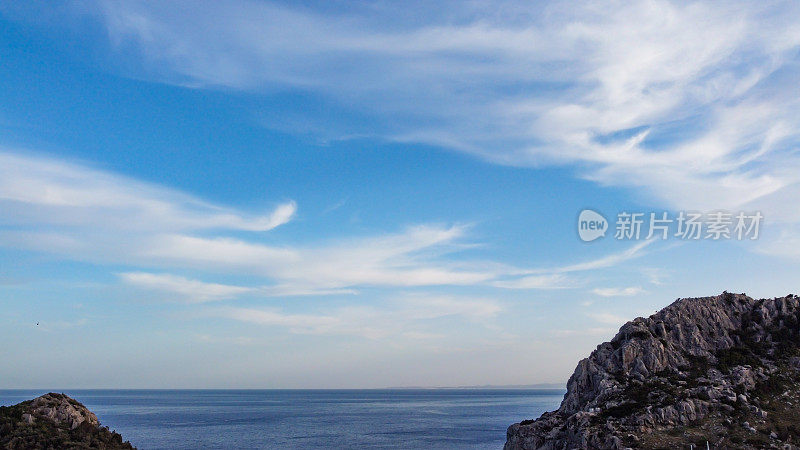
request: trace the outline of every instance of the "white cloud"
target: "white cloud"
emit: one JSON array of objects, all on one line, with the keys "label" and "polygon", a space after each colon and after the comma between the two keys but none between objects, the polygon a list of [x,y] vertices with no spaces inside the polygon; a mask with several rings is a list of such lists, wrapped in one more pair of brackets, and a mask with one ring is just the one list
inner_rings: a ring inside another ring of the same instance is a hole
[{"label": "white cloud", "polygon": [[534,275],[526,276],[512,280],[506,280],[494,282],[493,285],[497,287],[515,289],[558,289],[572,287],[570,282],[566,276],[559,274],[551,274],[547,275]]},{"label": "white cloud", "polygon": [[516,278],[498,280],[491,284],[496,287],[515,289],[555,289],[574,288],[580,286],[581,282],[566,274],[584,272],[612,267],[643,255],[643,250],[656,241],[647,240],[638,243],[620,252],[610,254],[596,259],[570,265],[526,270],[509,270],[508,273]]},{"label": "white cloud", "polygon": [[[467,241],[469,226],[431,224],[409,226],[397,232],[330,240],[320,243],[288,246],[263,243],[259,236],[231,237],[225,234],[241,230],[267,230],[289,220],[296,209],[294,202],[285,203],[266,216],[249,216],[233,209],[210,204],[184,193],[88,167],[53,159],[0,152],[0,190],[0,204],[7,212],[0,220],[9,227],[0,230],[0,245],[60,255],[67,259],[104,264],[126,264],[120,279],[128,284],[173,295],[189,302],[202,302],[234,298],[243,295],[278,296],[351,294],[364,287],[464,286],[480,285],[514,289],[546,289],[575,287],[577,282],[564,274],[607,268],[638,256],[650,242],[643,242],[621,252],[583,263],[553,268],[530,269],[514,267],[497,262],[454,258],[456,252],[471,246]],[[169,273],[174,270],[206,274],[241,274],[258,277],[257,286],[233,286],[186,278]]]},{"label": "white cloud", "polygon": [[179,235],[161,236],[150,245],[141,250],[140,257],[184,267],[207,268],[211,266],[223,271],[242,271],[275,279],[286,288],[302,286],[319,289],[369,285],[412,286],[439,285],[464,285],[477,284],[491,279],[494,275],[490,272],[478,270],[464,270],[449,263],[437,261],[437,256],[464,235],[464,227],[412,226],[402,232],[375,237],[364,237],[340,241],[313,247],[275,247],[229,238],[210,238]]},{"label": "white cloud", "polygon": [[[340,124],[328,133],[345,136],[363,134],[405,141],[430,143],[477,154],[496,162],[519,165],[551,163],[576,165],[584,176],[603,184],[637,187],[677,208],[706,210],[733,207],[760,200],[790,187],[790,197],[797,199],[800,161],[794,149],[799,137],[796,52],[800,45],[800,28],[792,18],[798,14],[797,3],[686,3],[665,1],[553,3],[547,5],[510,1],[485,6],[479,3],[354,6],[317,15],[311,8],[283,6],[266,2],[202,2],[194,4],[100,1],[100,16],[116,46],[129,50],[132,43],[159,80],[186,85],[265,91],[296,89],[315,92],[359,113],[382,117],[364,130],[353,124]],[[340,123],[328,117],[307,117],[304,122]],[[774,220],[785,213],[782,206],[769,214]],[[417,11],[412,21],[407,10]]]},{"label": "white cloud", "polygon": [[158,292],[175,295],[179,298],[189,303],[200,303],[231,299],[247,294],[262,297],[278,297],[344,294],[353,294],[357,292],[350,289],[321,289],[310,286],[304,286],[281,285],[252,287],[210,283],[194,279],[162,273],[128,272],[117,274],[123,282],[132,286]]},{"label": "white cloud", "polygon": [[157,274],[136,272],[118,274],[125,283],[146,289],[170,293],[178,295],[191,303],[199,303],[229,299],[248,292],[253,292],[252,288],[213,283],[208,283],[167,274]]},{"label": "white cloud", "polygon": [[258,231],[267,231],[290,221],[296,210],[296,204],[291,201],[280,205],[265,216],[247,216],[237,211],[215,205],[177,191],[132,179],[105,171],[50,158],[12,153],[0,150],[0,203],[5,213],[0,220],[19,224],[48,225],[70,227],[88,227],[119,232],[149,232],[190,231],[216,229]]},{"label": "white cloud", "polygon": [[[346,239],[313,246],[273,246],[259,243],[257,236],[250,240],[223,236],[227,231],[266,231],[290,220],[297,208],[294,202],[283,203],[266,216],[249,216],[232,209],[210,204],[187,194],[100,170],[55,159],[0,152],[0,205],[3,209],[2,223],[13,226],[0,231],[0,245],[58,254],[74,260],[135,265],[148,268],[188,268],[217,273],[246,273],[261,276],[271,281],[257,290],[264,295],[301,295],[350,292],[346,287],[372,285],[384,286],[459,285],[476,284],[490,279],[495,275],[479,265],[472,269],[441,261],[441,256],[458,249],[456,242],[465,236],[466,226],[413,225],[398,233]],[[244,292],[240,287],[216,285],[165,274],[155,275],[140,270],[122,277],[128,282],[194,297],[197,302],[225,298]]]},{"label": "white cloud", "polygon": [[597,295],[603,297],[619,297],[634,296],[642,293],[645,291],[640,287],[628,287],[624,288],[595,288],[592,292]]},{"label": "white cloud", "polygon": [[610,254],[606,256],[593,260],[561,267],[554,270],[554,272],[563,273],[600,269],[614,266],[626,261],[633,259],[642,255],[645,248],[657,241],[652,239],[639,242],[625,250],[617,253]]}]

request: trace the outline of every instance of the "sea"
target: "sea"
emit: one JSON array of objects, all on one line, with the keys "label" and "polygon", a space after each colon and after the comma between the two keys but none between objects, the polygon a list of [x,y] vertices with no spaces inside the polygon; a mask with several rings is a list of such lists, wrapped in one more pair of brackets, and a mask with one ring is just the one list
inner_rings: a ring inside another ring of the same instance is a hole
[{"label": "sea", "polygon": [[[564,394],[564,390],[534,389],[384,389],[378,390],[56,390],[77,399],[98,415],[102,424],[117,432],[139,449],[286,449],[333,448],[356,449],[368,448],[443,449],[500,449],[504,445],[506,428],[514,422],[537,417],[546,411],[557,409]],[[0,390],[0,405],[11,405],[45,394],[48,390]]]}]

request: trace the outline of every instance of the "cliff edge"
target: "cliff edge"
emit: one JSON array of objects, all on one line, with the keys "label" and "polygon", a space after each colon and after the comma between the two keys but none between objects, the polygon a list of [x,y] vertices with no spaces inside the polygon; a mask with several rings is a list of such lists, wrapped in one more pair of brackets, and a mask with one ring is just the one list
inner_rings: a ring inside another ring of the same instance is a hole
[{"label": "cliff edge", "polygon": [[0,449],[101,449],[116,450],[135,448],[128,442],[124,442],[119,434],[101,426],[96,415],[79,402],[63,394],[51,393],[11,406],[0,406]]},{"label": "cliff edge", "polygon": [[696,448],[731,448],[754,449],[769,448],[800,449],[800,298],[793,295],[780,298],[756,300],[745,295],[725,293],[713,297],[680,299],[648,318],[638,318],[625,324],[611,341],[600,344],[590,356],[580,362],[568,382],[566,394],[558,410],[546,413],[536,420],[526,420],[508,427],[505,449],[562,449],[689,448],[691,443]]}]

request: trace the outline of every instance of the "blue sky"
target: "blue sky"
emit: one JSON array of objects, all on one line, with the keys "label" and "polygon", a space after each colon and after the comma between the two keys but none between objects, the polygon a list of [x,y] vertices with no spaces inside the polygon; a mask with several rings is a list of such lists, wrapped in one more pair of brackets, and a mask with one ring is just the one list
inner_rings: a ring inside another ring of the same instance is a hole
[{"label": "blue sky", "polygon": [[[727,290],[765,297],[795,292],[800,257],[798,67],[799,30],[795,4],[588,2],[582,6],[521,2],[471,3],[311,2],[91,2],[77,3],[27,2],[0,7],[0,340],[4,388],[163,387],[319,388],[564,383],[578,361],[631,317],[646,315],[680,297],[711,295]],[[615,240],[611,234],[590,244],[579,240],[576,219],[583,208],[597,210],[613,223],[618,212],[761,211],[765,217],[758,240]]]}]

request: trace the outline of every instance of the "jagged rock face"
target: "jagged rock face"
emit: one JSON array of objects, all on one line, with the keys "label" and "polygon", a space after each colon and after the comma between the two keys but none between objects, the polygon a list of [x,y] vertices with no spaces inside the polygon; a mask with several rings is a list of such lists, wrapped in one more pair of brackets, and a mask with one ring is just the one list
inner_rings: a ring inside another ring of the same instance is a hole
[{"label": "jagged rock face", "polygon": [[0,449],[58,449],[62,448],[81,449],[133,449],[130,443],[122,441],[121,436],[100,425],[97,416],[80,403],[64,394],[51,393],[13,406],[0,407]]},{"label": "jagged rock face", "polygon": [[[681,299],[648,318],[638,318],[624,325],[611,341],[602,344],[587,358],[581,361],[568,381],[567,392],[559,409],[536,420],[513,425],[508,430],[507,449],[529,449],[619,448],[665,446],[714,443],[731,448],[762,448],[774,445],[800,445],[800,429],[790,428],[779,420],[782,416],[793,417],[794,401],[788,399],[800,394],[800,353],[800,299],[795,296],[757,301],[747,296],[724,293],[716,297]],[[696,436],[672,439],[668,433],[679,428],[691,435],[696,430]],[[787,396],[776,400],[769,386],[789,389]],[[767,418],[767,406],[775,411],[774,418]],[[726,438],[715,435],[721,430],[732,436]]]},{"label": "jagged rock face", "polygon": [[57,425],[65,424],[72,430],[76,429],[80,425],[85,422],[96,427],[99,426],[99,422],[95,414],[88,410],[85,406],[63,394],[50,393],[34,399],[31,405],[33,411],[24,415],[26,422],[33,423],[37,420],[48,420]]}]

